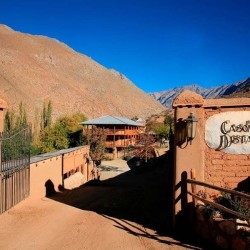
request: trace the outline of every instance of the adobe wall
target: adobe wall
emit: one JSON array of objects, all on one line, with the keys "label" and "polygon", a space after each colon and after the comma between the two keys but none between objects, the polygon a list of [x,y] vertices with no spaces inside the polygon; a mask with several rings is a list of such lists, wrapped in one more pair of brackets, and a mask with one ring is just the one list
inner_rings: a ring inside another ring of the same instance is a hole
[{"label": "adobe wall", "polygon": [[92,165],[87,163],[86,158],[85,160],[84,155],[89,153],[89,146],[85,146],[70,150],[70,152],[64,152],[53,155],[52,152],[51,156],[45,159],[39,160],[30,164],[30,197],[37,197],[41,198],[46,196],[46,192],[52,188],[57,192],[59,191],[59,187],[64,187],[64,183],[65,179],[78,172],[82,173],[85,178],[85,182],[89,180],[89,173],[92,169]]},{"label": "adobe wall", "polygon": [[7,102],[2,99],[0,99],[0,132],[4,131],[3,130],[4,122],[4,112],[7,108],[8,110],[8,107]]},{"label": "adobe wall", "polygon": [[[232,189],[236,188],[238,184],[245,179],[250,176],[250,149],[248,154],[246,153],[232,153],[224,152],[221,150],[216,150],[206,146],[205,149],[205,182],[211,183],[211,184],[224,187],[228,187]],[[249,111],[248,117],[246,117],[245,121],[250,121],[250,98],[242,98],[240,99],[232,99],[210,100],[205,100],[204,105],[204,110],[205,120],[207,120],[211,117],[217,114],[220,114],[224,112],[232,112],[233,115],[235,112],[239,112],[240,115],[245,113],[240,111]],[[235,134],[239,137],[242,133],[239,129]],[[229,129],[231,124],[228,121],[225,128]],[[245,145],[250,148],[250,140]],[[250,122],[249,125],[249,131],[248,135],[250,136]],[[232,124],[237,126],[241,123],[239,122],[236,124]],[[243,122],[242,125],[246,125]],[[241,143],[239,141],[238,145]]]},{"label": "adobe wall", "polygon": [[59,190],[58,187],[63,184],[62,183],[62,155],[54,157],[48,159],[30,164],[30,196],[33,197],[37,197],[41,198],[46,196],[46,185],[53,185],[56,192],[60,191]]},{"label": "adobe wall", "polygon": [[[191,168],[195,170],[197,180],[224,187],[236,188],[239,182],[247,179],[250,175],[250,140],[250,123],[247,125],[250,120],[250,98],[226,99],[204,99],[199,95],[193,92],[186,90],[179,95],[173,102],[173,107],[175,111],[175,172],[174,176],[175,188],[175,215],[181,208],[181,198],[180,200],[181,191],[180,184],[182,175],[185,171],[190,179]],[[183,139],[185,123],[184,120],[192,113],[198,120],[197,125],[196,136],[191,144]],[[245,125],[245,129],[249,125],[249,132],[244,132],[238,127],[238,132],[228,132],[233,124],[236,130],[239,124]],[[233,134],[232,144],[230,142],[230,133]],[[245,141],[241,144],[243,136]]]},{"label": "adobe wall", "polygon": [[84,157],[85,154],[89,154],[89,146],[85,146],[74,151],[67,153],[66,152],[63,156],[63,174],[66,174],[72,172],[73,169],[73,172],[78,170],[85,174],[87,174],[86,169],[86,160]]}]

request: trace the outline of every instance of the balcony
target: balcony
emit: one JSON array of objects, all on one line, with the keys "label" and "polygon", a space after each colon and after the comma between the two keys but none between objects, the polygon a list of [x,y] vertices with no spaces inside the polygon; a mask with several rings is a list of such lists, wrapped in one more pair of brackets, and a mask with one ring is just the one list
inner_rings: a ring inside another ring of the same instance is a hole
[{"label": "balcony", "polygon": [[121,139],[123,140],[110,141],[106,141],[106,143],[105,143],[107,148],[120,147],[128,147],[130,145],[134,145],[135,143],[135,139]]},{"label": "balcony", "polygon": [[127,130],[122,129],[118,129],[112,130],[114,129],[108,129],[107,131],[107,135],[139,135],[140,132],[138,130],[134,129],[125,129]]}]

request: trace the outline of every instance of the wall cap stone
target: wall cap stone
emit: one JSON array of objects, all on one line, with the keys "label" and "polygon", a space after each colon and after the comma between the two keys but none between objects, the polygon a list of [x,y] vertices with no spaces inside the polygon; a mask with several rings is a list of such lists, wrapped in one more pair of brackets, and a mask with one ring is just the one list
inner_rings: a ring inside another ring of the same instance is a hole
[{"label": "wall cap stone", "polygon": [[202,96],[196,93],[189,90],[185,90],[180,94],[173,100],[173,105],[172,103],[173,108],[181,106],[203,106],[204,100]]},{"label": "wall cap stone", "polygon": [[246,106],[250,106],[250,98],[221,98],[219,99],[205,99],[204,102],[204,108],[215,107],[229,107]]},{"label": "wall cap stone", "polygon": [[202,106],[205,108],[209,108],[214,107],[212,108],[230,107],[249,106],[250,108],[250,98],[229,98],[209,99],[205,99],[200,95],[196,93],[189,90],[185,90],[177,96],[173,101],[172,107],[175,108],[175,107],[188,106]]}]

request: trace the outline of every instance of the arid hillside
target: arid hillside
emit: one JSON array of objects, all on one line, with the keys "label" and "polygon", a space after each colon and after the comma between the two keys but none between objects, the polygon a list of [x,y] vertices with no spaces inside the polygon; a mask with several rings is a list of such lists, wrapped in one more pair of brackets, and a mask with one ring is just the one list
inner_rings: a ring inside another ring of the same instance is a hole
[{"label": "arid hillside", "polygon": [[73,50],[64,44],[48,37],[31,35],[17,32],[4,25],[0,25],[0,82],[1,92],[0,97],[8,102],[9,107],[16,110],[21,100],[25,105],[31,119],[33,117],[36,110],[41,110],[44,100],[51,100],[53,107],[53,118],[57,117],[63,114],[68,114],[77,112],[81,112],[92,118],[108,114],[125,116],[131,118],[134,116],[147,117],[152,114],[159,113],[165,109],[162,105],[137,87],[123,75],[116,71],[107,69],[90,58]]}]

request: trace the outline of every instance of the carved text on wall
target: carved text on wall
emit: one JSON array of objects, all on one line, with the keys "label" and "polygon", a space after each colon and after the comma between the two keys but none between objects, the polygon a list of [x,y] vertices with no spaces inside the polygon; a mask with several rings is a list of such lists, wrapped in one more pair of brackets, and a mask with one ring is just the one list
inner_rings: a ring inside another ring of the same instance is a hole
[{"label": "carved text on wall", "polygon": [[205,139],[208,146],[213,149],[222,151],[226,153],[237,154],[250,154],[250,111],[231,111],[229,112],[223,112],[212,116],[207,119],[205,129]]},{"label": "carved text on wall", "polygon": [[[218,150],[221,150],[231,146],[232,144],[249,143],[250,143],[250,135],[242,134],[239,133],[244,132],[250,132],[250,121],[246,121],[245,124],[232,124],[229,119],[226,121],[222,122],[220,130],[221,130],[222,134],[220,137],[220,144],[218,148]],[[230,135],[230,132],[234,132],[239,134],[236,134]]]}]

